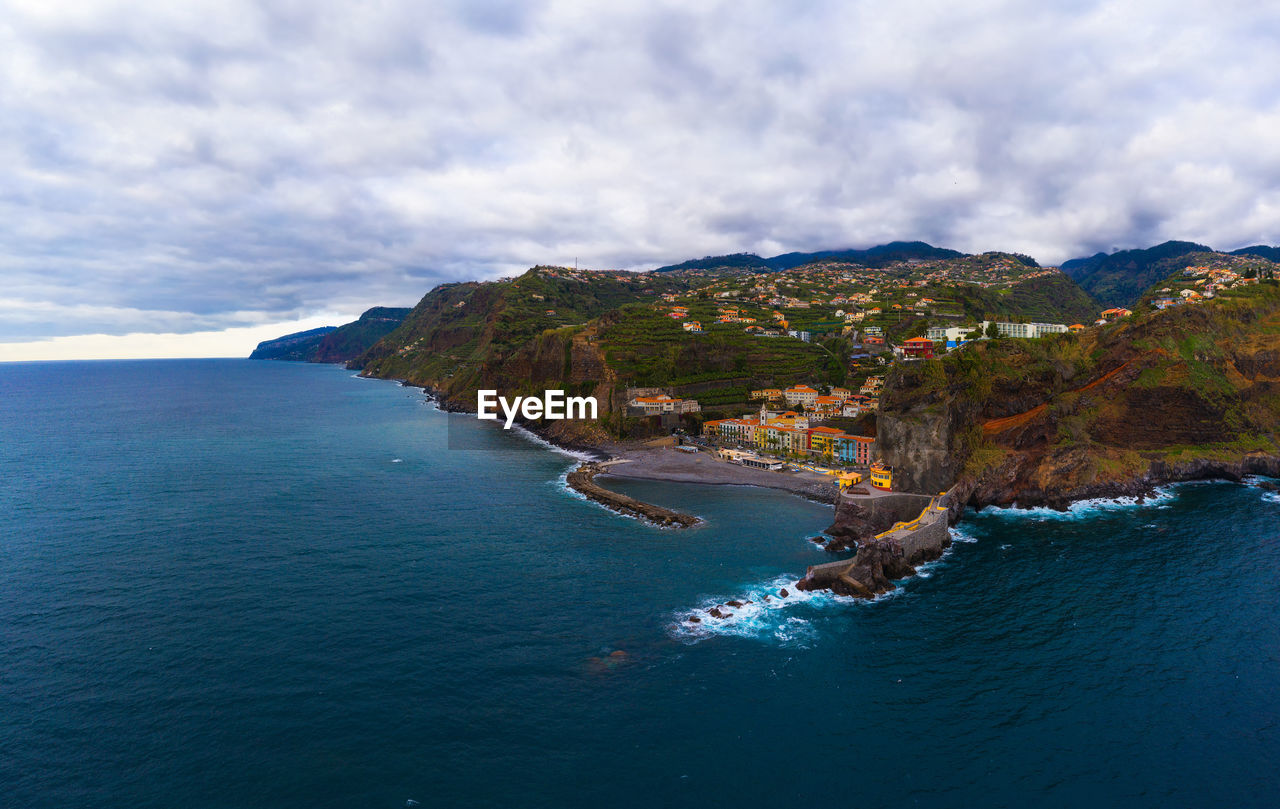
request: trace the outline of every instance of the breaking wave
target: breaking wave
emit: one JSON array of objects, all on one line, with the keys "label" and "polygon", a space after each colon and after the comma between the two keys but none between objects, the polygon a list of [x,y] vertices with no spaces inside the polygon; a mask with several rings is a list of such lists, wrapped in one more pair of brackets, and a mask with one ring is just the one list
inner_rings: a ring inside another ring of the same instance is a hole
[{"label": "breaking wave", "polygon": [[512,424],[511,432],[534,444],[557,453],[583,462],[599,460],[597,455],[589,451],[569,449],[553,443],[541,437],[519,424]]},{"label": "breaking wave", "polygon": [[1125,496],[1110,498],[1096,498],[1078,501],[1063,510],[1041,506],[1029,508],[988,506],[983,508],[982,512],[1004,517],[1023,518],[1031,518],[1039,520],[1076,520],[1088,518],[1103,513],[1148,506],[1162,506],[1175,497],[1174,486],[1183,484],[1174,484],[1169,486],[1157,487],[1152,494],[1142,498]]},{"label": "breaking wave", "polygon": [[[685,642],[694,643],[714,636],[729,636],[776,642],[783,645],[805,646],[817,639],[817,631],[812,622],[812,610],[796,610],[801,606],[819,608],[842,602],[852,603],[856,600],[824,591],[808,592],[796,590],[794,576],[782,575],[748,587],[744,592],[732,598],[716,599],[706,598],[696,607],[674,613],[670,632],[672,636]],[[712,610],[718,610],[722,618],[712,616]],[[784,589],[789,593],[784,599],[780,594]],[[741,606],[728,606],[730,600]],[[803,611],[808,615],[796,615]],[[699,620],[690,622],[691,617]]]}]

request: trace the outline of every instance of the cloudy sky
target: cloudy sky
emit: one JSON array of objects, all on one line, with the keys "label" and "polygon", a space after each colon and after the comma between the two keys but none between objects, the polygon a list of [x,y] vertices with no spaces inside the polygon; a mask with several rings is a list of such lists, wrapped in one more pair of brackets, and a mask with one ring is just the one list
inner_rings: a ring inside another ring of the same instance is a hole
[{"label": "cloudy sky", "polygon": [[786,2],[513,2],[506,0],[326,2],[127,2],[0,0],[0,360],[53,357],[244,355],[260,339],[324,323],[340,324],[372,304],[410,305],[440,281],[502,276],[541,262],[638,269],[709,254],[864,247],[894,239],[919,239],[965,251],[1017,250],[1051,263],[1093,252],[1186,237],[1225,249],[1280,240],[1280,5],[1254,2]]}]

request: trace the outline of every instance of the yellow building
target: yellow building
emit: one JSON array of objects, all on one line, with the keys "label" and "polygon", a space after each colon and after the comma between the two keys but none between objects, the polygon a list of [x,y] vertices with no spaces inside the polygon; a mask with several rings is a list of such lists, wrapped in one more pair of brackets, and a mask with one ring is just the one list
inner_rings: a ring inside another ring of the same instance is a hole
[{"label": "yellow building", "polygon": [[884,490],[891,490],[892,486],[892,471],[878,461],[870,466],[870,481],[872,486]]},{"label": "yellow building", "polygon": [[842,431],[827,427],[816,427],[807,429],[809,440],[809,450],[821,456],[831,457],[836,454],[835,449],[835,441],[836,437],[844,435]]},{"label": "yellow building", "polygon": [[838,474],[837,479],[837,483],[841,492],[850,487],[861,483],[863,478],[860,474],[851,471]]},{"label": "yellow building", "polygon": [[777,425],[762,425],[756,428],[755,436],[756,438],[756,445],[766,450],[776,450],[781,449],[782,445]]}]

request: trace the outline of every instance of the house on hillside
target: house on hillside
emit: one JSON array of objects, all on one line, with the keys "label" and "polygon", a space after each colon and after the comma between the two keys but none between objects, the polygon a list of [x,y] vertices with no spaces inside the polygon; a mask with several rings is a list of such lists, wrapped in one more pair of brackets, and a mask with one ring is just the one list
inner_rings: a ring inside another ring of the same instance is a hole
[{"label": "house on hillside", "polygon": [[925,337],[917,337],[907,339],[901,344],[900,349],[902,354],[905,359],[926,359],[934,357],[934,345],[933,341]]},{"label": "house on hillside", "polygon": [[806,385],[797,385],[783,390],[783,396],[789,405],[794,406],[799,404],[811,409],[815,404],[819,392],[815,389]]}]

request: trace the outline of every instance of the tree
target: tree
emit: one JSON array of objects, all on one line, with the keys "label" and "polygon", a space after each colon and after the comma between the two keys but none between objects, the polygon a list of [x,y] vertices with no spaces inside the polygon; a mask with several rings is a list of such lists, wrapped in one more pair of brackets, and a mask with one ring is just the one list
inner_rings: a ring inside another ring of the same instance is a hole
[{"label": "tree", "polygon": [[987,327],[985,331],[985,336],[989,338],[995,338],[999,337],[999,330],[995,321],[993,321],[988,323]]}]

